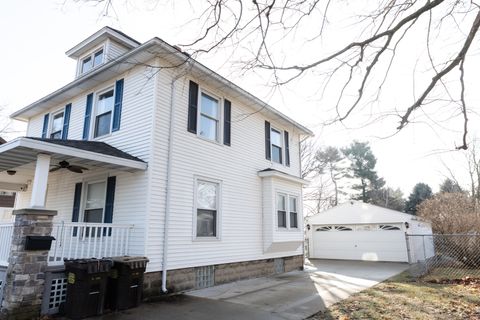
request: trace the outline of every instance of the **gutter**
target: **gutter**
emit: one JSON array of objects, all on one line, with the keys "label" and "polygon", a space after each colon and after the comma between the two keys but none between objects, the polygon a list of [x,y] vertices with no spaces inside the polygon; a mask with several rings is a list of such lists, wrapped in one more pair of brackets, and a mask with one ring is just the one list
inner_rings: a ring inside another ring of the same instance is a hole
[{"label": "gutter", "polygon": [[73,81],[64,86],[50,94],[11,114],[10,118],[21,121],[27,121],[29,118],[22,117],[21,114],[32,109],[41,103],[44,103],[69,90],[78,86],[85,81],[93,78],[99,74],[112,67],[119,63],[125,62],[128,59],[135,55],[156,45],[160,45],[159,40],[155,38],[135,48],[121,56],[117,58],[112,60],[105,64],[100,66],[94,70],[89,72],[84,75],[77,78]]},{"label": "gutter", "polygon": [[174,128],[175,114],[174,110],[175,102],[175,85],[178,80],[184,76],[181,72],[177,76],[172,79],[171,84],[170,114],[169,125],[168,148],[166,188],[165,214],[164,223],[163,257],[162,262],[162,289],[161,287],[163,293],[168,293],[168,290],[166,286],[167,279],[168,259],[168,236],[170,215],[171,197],[172,170],[173,150],[173,140]]},{"label": "gutter", "polygon": [[[244,98],[253,102],[259,106],[259,108],[253,108],[256,112],[264,110],[285,121],[302,131],[305,135],[310,136],[314,135],[312,131],[274,108],[254,95],[235,84],[184,53],[156,36],[150,40],[119,57],[76,79],[72,82],[41,99],[11,114],[10,117],[17,120],[26,121],[27,117],[22,117],[21,114],[33,108],[38,104],[45,103],[68,90],[77,86],[81,83],[96,76],[106,70],[120,63],[124,62],[131,57],[144,51],[148,53],[148,49],[158,46],[159,49],[165,50],[167,54],[171,55],[179,60],[179,63],[184,63],[195,69],[202,76],[206,76],[222,84],[227,88],[230,88]],[[157,51],[153,52],[157,56],[161,53]],[[139,60],[137,63],[142,64]]]}]

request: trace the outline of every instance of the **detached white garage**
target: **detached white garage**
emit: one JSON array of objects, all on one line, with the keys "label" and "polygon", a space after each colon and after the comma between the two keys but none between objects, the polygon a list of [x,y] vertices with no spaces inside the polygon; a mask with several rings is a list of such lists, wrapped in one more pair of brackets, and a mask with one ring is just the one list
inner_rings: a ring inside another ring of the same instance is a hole
[{"label": "detached white garage", "polygon": [[[351,201],[330,209],[324,212],[307,218],[307,234],[309,258],[355,260],[408,262],[408,257],[405,233],[410,234],[432,234],[431,224],[412,215],[357,201]],[[416,250],[414,246],[411,250]]]}]

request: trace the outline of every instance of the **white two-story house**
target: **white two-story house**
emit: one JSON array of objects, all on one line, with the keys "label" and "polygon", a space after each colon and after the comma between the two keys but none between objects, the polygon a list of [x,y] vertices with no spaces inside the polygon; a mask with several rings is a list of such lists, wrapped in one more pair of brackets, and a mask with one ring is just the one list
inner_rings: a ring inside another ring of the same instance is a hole
[{"label": "white two-story house", "polygon": [[[47,260],[52,269],[61,271],[64,259],[121,255],[138,255],[148,257],[145,291],[146,295],[192,289],[235,280],[302,268],[303,242],[302,187],[305,181],[300,178],[300,141],[313,133],[309,130],[157,37],[142,44],[114,29],[105,27],[67,51],[67,55],[77,61],[74,81],[14,113],[11,118],[28,122],[26,137],[18,138],[0,146],[0,189],[17,193],[15,208],[44,208],[58,211],[54,219],[54,241]],[[9,223],[3,223],[1,241],[8,242]],[[6,265],[6,250],[0,249],[0,264]]]}]

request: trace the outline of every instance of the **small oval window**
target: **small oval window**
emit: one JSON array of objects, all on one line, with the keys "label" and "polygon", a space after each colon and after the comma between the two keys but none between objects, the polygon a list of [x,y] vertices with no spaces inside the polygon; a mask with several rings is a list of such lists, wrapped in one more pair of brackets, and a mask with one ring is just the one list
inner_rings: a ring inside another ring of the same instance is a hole
[{"label": "small oval window", "polygon": [[391,225],[381,225],[380,224],[379,229],[384,230],[391,231],[395,230],[399,230],[401,229],[397,226]]},{"label": "small oval window", "polygon": [[330,231],[334,228],[331,226],[324,226],[317,228],[316,231]]}]

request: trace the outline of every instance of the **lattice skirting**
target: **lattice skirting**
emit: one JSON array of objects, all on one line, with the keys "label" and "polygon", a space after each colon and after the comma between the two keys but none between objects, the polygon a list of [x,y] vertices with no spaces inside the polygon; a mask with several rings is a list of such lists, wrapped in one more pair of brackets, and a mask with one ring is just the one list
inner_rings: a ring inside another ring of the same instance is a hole
[{"label": "lattice skirting", "polygon": [[55,314],[59,312],[59,309],[62,303],[66,302],[67,280],[64,270],[57,272],[47,272],[45,282],[45,288],[42,301],[42,305],[41,314]]},{"label": "lattice skirting", "polygon": [[3,294],[6,277],[6,267],[4,267],[0,266],[0,306],[3,299]]}]

